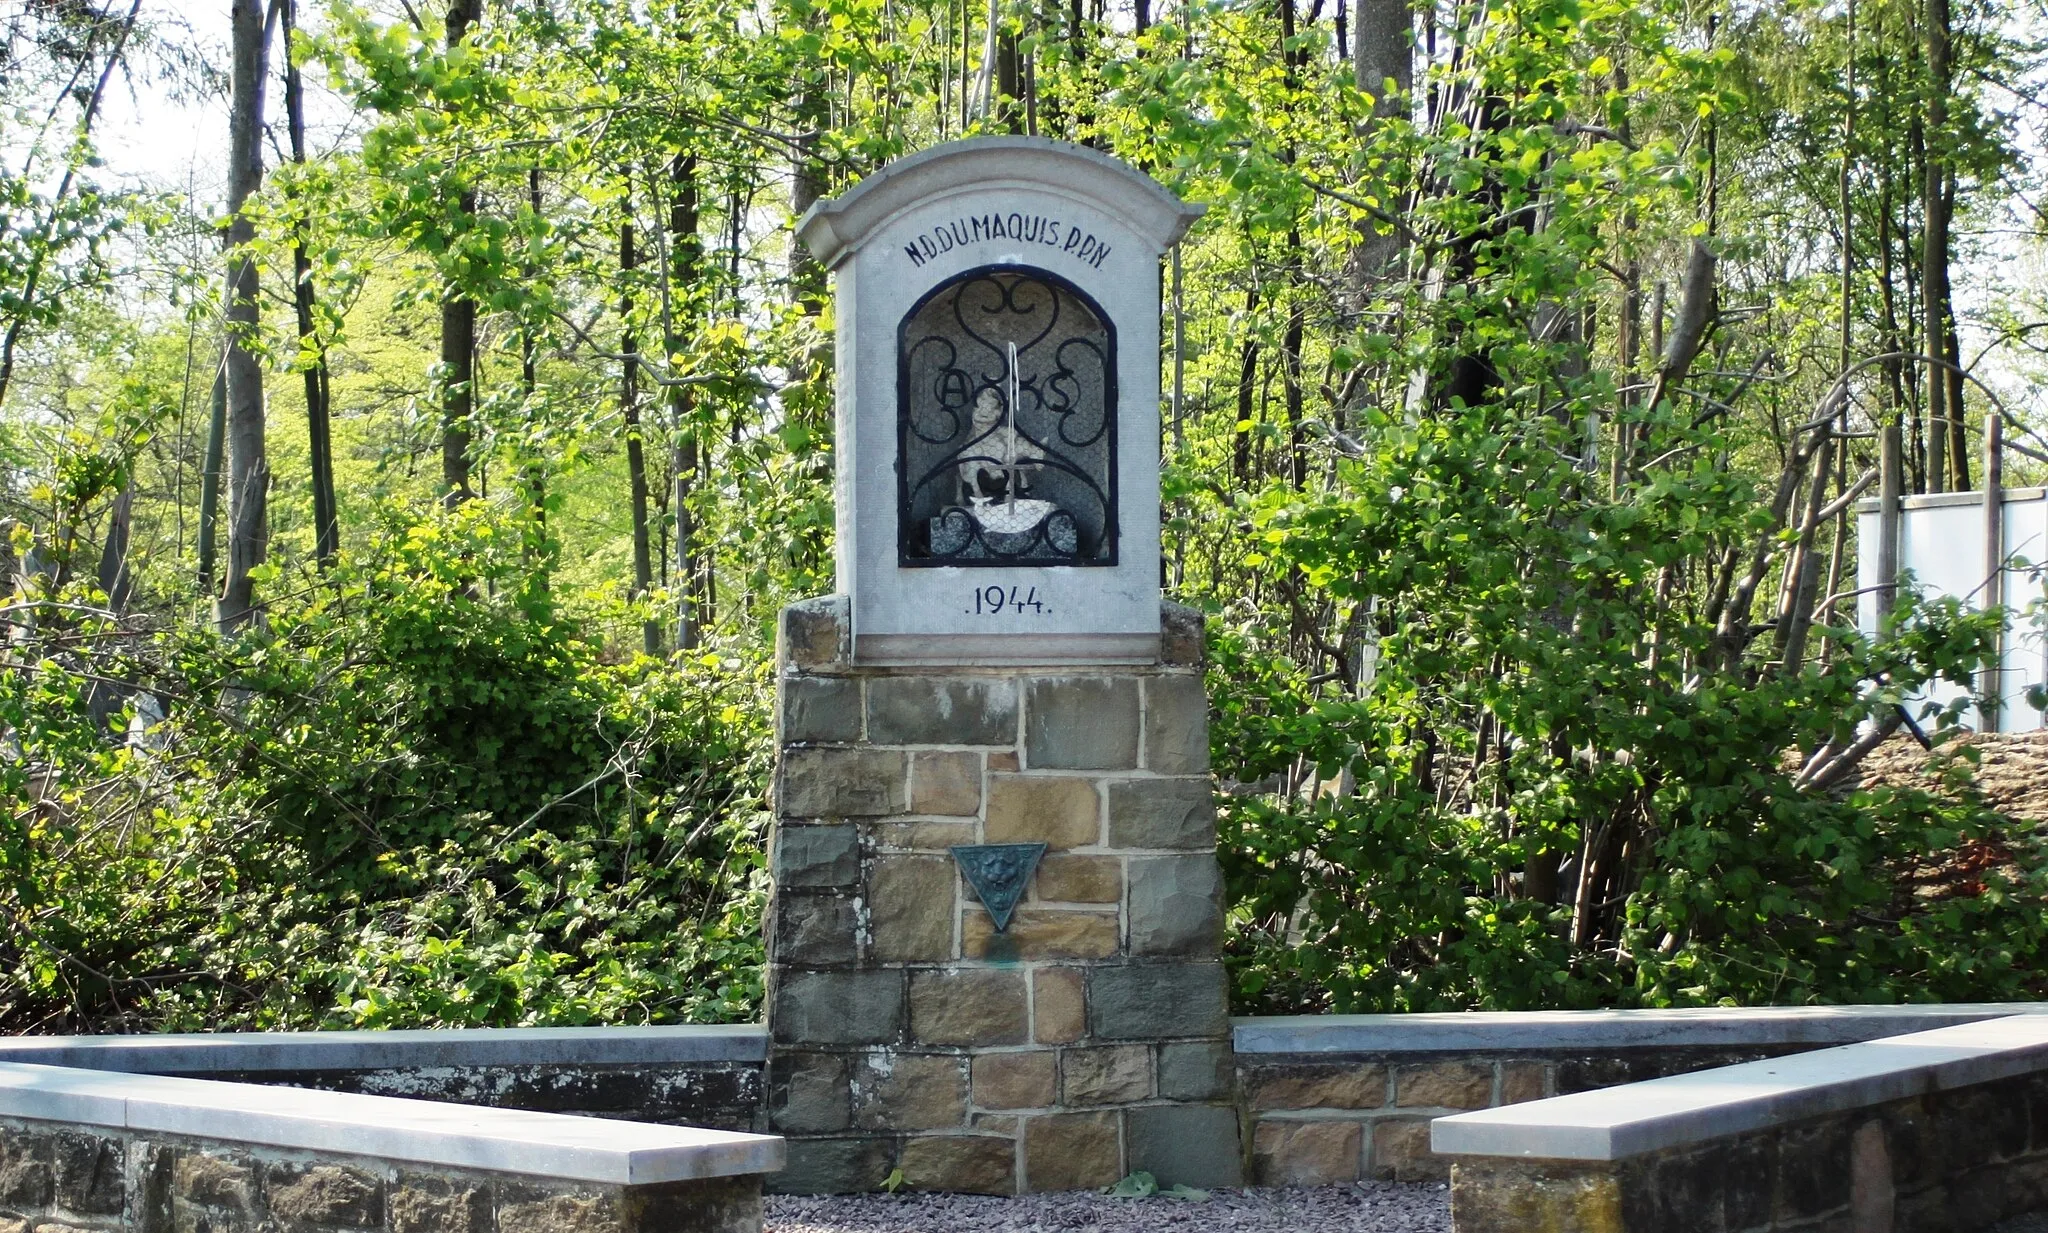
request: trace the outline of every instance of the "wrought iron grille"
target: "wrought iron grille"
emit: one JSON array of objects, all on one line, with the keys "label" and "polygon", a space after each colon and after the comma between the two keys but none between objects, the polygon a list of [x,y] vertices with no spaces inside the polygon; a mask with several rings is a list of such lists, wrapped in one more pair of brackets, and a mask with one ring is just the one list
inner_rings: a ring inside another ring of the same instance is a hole
[{"label": "wrought iron grille", "polygon": [[903,565],[1113,565],[1116,561],[1115,426],[1115,338],[1106,316],[1084,292],[1055,274],[1024,266],[993,266],[965,272],[926,295],[904,318],[899,331],[899,556]]}]

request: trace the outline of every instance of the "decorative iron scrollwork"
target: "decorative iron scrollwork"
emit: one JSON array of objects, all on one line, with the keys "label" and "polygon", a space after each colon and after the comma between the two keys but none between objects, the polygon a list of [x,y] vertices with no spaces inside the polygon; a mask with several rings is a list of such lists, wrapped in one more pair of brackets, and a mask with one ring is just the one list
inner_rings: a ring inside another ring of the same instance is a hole
[{"label": "decorative iron scrollwork", "polygon": [[899,559],[903,565],[1114,565],[1116,561],[1115,422],[1115,338],[1106,314],[1079,288],[1050,272],[1022,266],[993,266],[965,272],[932,291],[907,313],[899,329]]}]

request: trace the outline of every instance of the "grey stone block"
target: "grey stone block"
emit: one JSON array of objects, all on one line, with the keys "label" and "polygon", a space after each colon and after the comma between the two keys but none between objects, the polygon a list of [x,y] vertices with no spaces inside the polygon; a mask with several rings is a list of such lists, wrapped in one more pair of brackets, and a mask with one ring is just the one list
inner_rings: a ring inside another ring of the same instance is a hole
[{"label": "grey stone block", "polygon": [[907,755],[899,750],[791,747],[782,750],[777,799],[778,812],[785,817],[869,817],[899,814],[907,811]]},{"label": "grey stone block", "polygon": [[1207,697],[1202,677],[1191,675],[1173,675],[1150,678],[1145,685],[1145,768],[1164,774],[1187,774],[1207,771],[1210,765],[1207,720]]},{"label": "grey stone block", "polygon": [[833,595],[803,600],[785,607],[780,615],[777,640],[777,664],[806,670],[844,666],[850,659],[850,605],[848,597]]},{"label": "grey stone block", "polygon": [[1129,940],[1132,954],[1213,956],[1220,947],[1222,923],[1222,883],[1220,869],[1214,855],[1206,854],[1132,858],[1128,868]]},{"label": "grey stone block", "polygon": [[779,701],[780,739],[785,742],[852,742],[860,739],[862,708],[860,682],[854,679],[825,677],[794,677],[782,679]]},{"label": "grey stone block", "polygon": [[903,676],[878,678],[869,683],[867,708],[869,740],[876,744],[1011,745],[1015,743],[1017,695],[1013,679],[950,678]]},{"label": "grey stone block", "polygon": [[851,1091],[847,1055],[818,1053],[779,1053],[771,1063],[769,1118],[771,1131],[779,1133],[827,1132],[845,1130],[851,1123]]},{"label": "grey stone block", "polygon": [[1226,975],[1219,963],[1206,962],[1095,967],[1088,971],[1087,1008],[1091,1034],[1106,1040],[1224,1035],[1228,1027]]},{"label": "grey stone block", "polygon": [[1166,665],[1180,667],[1198,667],[1204,662],[1205,616],[1200,610],[1168,601],[1161,601],[1161,662]]},{"label": "grey stone block", "polygon": [[1220,1105],[1170,1105],[1133,1108],[1127,1111],[1126,1136],[1131,1170],[1150,1172],[1162,1187],[1184,1185],[1204,1189],[1241,1186],[1244,1178],[1236,1110]]},{"label": "grey stone block", "polygon": [[856,902],[851,896],[778,894],[773,901],[774,933],[774,963],[814,967],[853,964],[858,958],[857,934],[858,916]]},{"label": "grey stone block", "polygon": [[852,886],[858,883],[860,875],[860,855],[857,828],[851,825],[805,826],[780,825],[776,828],[773,843],[772,873],[778,888],[827,888]]},{"label": "grey stone block", "polygon": [[1183,1042],[1166,1044],[1160,1047],[1158,1066],[1159,1094],[1162,1098],[1180,1100],[1212,1100],[1226,1098],[1232,1089],[1234,1059],[1229,1046],[1222,1042]]},{"label": "grey stone block", "polygon": [[125,1150],[121,1140],[88,1134],[65,1133],[55,1136],[53,1162],[54,1200],[57,1206],[74,1213],[96,1215],[118,1215],[123,1209],[123,1181],[125,1173]]},{"label": "grey stone block", "polygon": [[787,1163],[781,1171],[765,1178],[765,1188],[779,1194],[838,1194],[876,1191],[895,1165],[896,1143],[892,1138],[870,1136],[858,1138],[815,1139],[790,1139],[787,1143]]},{"label": "grey stone block", "polygon": [[778,1043],[829,1044],[879,1044],[895,1042],[902,1036],[905,1014],[904,974],[900,970],[864,972],[783,972],[777,982],[769,1015],[771,1036]]},{"label": "grey stone block", "polygon": [[1213,848],[1215,841],[1215,816],[1212,783],[1206,775],[1174,778],[1113,780],[1108,785],[1109,843],[1112,847],[1145,849],[1198,850]]},{"label": "grey stone block", "polygon": [[1139,736],[1139,685],[1135,677],[1061,677],[1033,679],[1026,688],[1026,766],[1030,769],[1129,769],[1137,767]]}]

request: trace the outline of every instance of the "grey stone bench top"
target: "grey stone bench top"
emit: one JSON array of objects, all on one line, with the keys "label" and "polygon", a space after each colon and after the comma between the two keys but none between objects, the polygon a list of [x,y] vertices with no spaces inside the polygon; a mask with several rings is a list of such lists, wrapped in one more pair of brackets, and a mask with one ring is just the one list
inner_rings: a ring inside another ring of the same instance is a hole
[{"label": "grey stone bench top", "polygon": [[471,1029],[41,1037],[0,1035],[0,1061],[156,1074],[407,1069],[429,1067],[536,1065],[651,1065],[725,1062],[760,1063],[766,1058],[767,1034],[761,1025]]},{"label": "grey stone bench top", "polygon": [[1439,1153],[1508,1157],[1608,1161],[1922,1095],[2048,1070],[2048,1015],[2023,1014],[1435,1119],[1431,1127],[1432,1148]]},{"label": "grey stone bench top", "polygon": [[1234,1047],[1238,1054],[1303,1054],[1545,1051],[1639,1047],[1724,1048],[1843,1044],[2018,1014],[2048,1012],[2048,1003],[1981,1003],[1973,1004],[1879,1006],[1875,1005],[1641,1010],[1441,1013],[1278,1016],[1234,1019]]},{"label": "grey stone bench top", "polygon": [[785,1144],[780,1137],[448,1104],[420,1100],[0,1062],[0,1116],[187,1136],[266,1147],[338,1153],[404,1162],[624,1185],[637,1185],[765,1173],[781,1169]]}]

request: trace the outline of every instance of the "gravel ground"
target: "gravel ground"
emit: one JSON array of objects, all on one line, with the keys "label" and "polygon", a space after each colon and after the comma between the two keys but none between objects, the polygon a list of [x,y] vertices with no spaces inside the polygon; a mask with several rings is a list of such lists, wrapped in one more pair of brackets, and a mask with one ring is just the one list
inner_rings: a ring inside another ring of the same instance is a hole
[{"label": "gravel ground", "polygon": [[1442,1183],[1410,1184],[1363,1182],[1353,1185],[1310,1188],[1217,1190],[1206,1203],[1167,1198],[1117,1199],[1086,1192],[1006,1198],[936,1194],[817,1197],[772,1196],[767,1199],[766,1233],[1022,1233],[1039,1230],[1060,1230],[1075,1233],[1159,1233],[1166,1230],[1231,1230],[1237,1233],[1447,1233],[1451,1229],[1448,1190]]}]

